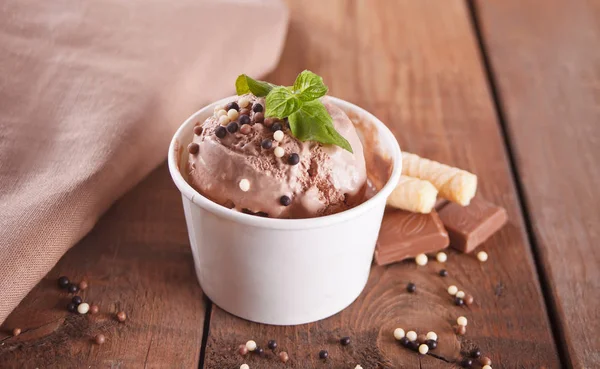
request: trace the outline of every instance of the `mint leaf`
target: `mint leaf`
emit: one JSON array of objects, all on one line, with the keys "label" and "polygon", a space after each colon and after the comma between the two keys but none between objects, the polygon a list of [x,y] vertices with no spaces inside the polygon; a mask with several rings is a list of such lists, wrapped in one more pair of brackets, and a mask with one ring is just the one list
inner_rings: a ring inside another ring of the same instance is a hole
[{"label": "mint leaf", "polygon": [[241,95],[246,94],[250,92],[258,97],[262,97],[266,96],[276,86],[270,83],[262,81],[255,80],[248,76],[242,73],[236,80],[236,91],[237,95]]},{"label": "mint leaf", "polygon": [[328,91],[327,86],[323,83],[323,79],[319,75],[307,70],[305,70],[299,74],[296,79],[293,88],[299,99],[303,101],[311,101],[319,98],[325,95]]},{"label": "mint leaf", "polygon": [[288,119],[293,135],[301,141],[306,141],[310,140],[319,142],[325,144],[333,144],[353,153],[352,147],[348,141],[335,130],[332,119],[323,103],[319,100],[304,102],[300,108],[289,116]]},{"label": "mint leaf", "polygon": [[271,117],[284,118],[289,116],[300,108],[301,102],[295,94],[286,87],[279,86],[272,89],[268,94],[266,98],[266,109],[265,116]]}]

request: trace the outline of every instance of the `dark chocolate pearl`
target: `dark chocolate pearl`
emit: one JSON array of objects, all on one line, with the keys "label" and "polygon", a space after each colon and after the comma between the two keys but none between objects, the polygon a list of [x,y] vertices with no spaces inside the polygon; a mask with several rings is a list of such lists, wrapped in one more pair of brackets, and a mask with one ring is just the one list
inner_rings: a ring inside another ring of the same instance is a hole
[{"label": "dark chocolate pearl", "polygon": [[262,141],[261,146],[264,149],[268,149],[272,148],[272,141],[270,139],[266,139]]},{"label": "dark chocolate pearl", "polygon": [[67,306],[67,310],[70,312],[74,312],[77,311],[77,305],[76,305],[73,303],[69,303]]},{"label": "dark chocolate pearl", "polygon": [[203,130],[204,129],[200,126],[196,126],[195,128],[194,126],[194,134],[199,136],[200,135],[202,134]]},{"label": "dark chocolate pearl", "polygon": [[350,344],[350,337],[343,337],[342,339],[341,337],[340,343],[344,346],[346,346]]},{"label": "dark chocolate pearl", "polygon": [[255,103],[252,108],[253,111],[257,113],[262,112],[264,108],[263,108],[262,104],[256,103]]},{"label": "dark chocolate pearl", "polygon": [[234,109],[239,112],[240,108],[237,102],[231,102],[226,105],[225,110],[228,111],[231,109]]},{"label": "dark chocolate pearl", "polygon": [[76,285],[71,283],[71,284],[68,285],[68,292],[71,293],[75,293],[79,291],[79,287]]},{"label": "dark chocolate pearl", "polygon": [[464,304],[464,300],[462,298],[456,297],[454,303],[455,301],[455,305],[459,306],[463,306]]},{"label": "dark chocolate pearl", "polygon": [[445,269],[443,269],[439,271],[439,275],[442,277],[444,277],[448,276],[448,271]]},{"label": "dark chocolate pearl", "polygon": [[408,347],[409,348],[414,351],[418,351],[418,346],[419,348],[420,344],[418,341],[410,341]]},{"label": "dark chocolate pearl", "polygon": [[411,282],[412,283],[408,283],[407,287],[407,291],[411,293],[414,293],[416,290],[416,286],[415,284]]},{"label": "dark chocolate pearl", "polygon": [[327,359],[328,357],[328,352],[325,350],[321,350],[319,353],[319,358],[322,359]]},{"label": "dark chocolate pearl", "polygon": [[291,198],[286,195],[282,195],[280,199],[280,204],[284,206],[289,206],[291,203]]},{"label": "dark chocolate pearl", "polygon": [[74,296],[72,299],[72,303],[75,303],[73,304],[78,305],[82,303],[82,298],[79,296]]},{"label": "dark chocolate pearl", "polygon": [[470,352],[470,356],[473,358],[477,358],[476,359],[481,357],[481,352],[478,348],[474,349]]},{"label": "dark chocolate pearl", "polygon": [[461,366],[465,368],[471,368],[473,363],[472,359],[468,358],[464,358],[461,362]]},{"label": "dark chocolate pearl", "polygon": [[216,136],[221,139],[225,137],[227,134],[227,130],[225,127],[221,126],[220,126],[216,128],[215,133]]},{"label": "dark chocolate pearl", "polygon": [[410,344],[410,340],[406,337],[402,337],[399,341],[402,346],[406,347]]},{"label": "dark chocolate pearl", "polygon": [[258,347],[253,351],[256,353],[261,356],[265,355],[264,354],[264,349],[260,347]]},{"label": "dark chocolate pearl", "polygon": [[429,339],[431,340],[427,340],[426,344],[430,350],[433,350],[437,348],[437,341],[433,340]]},{"label": "dark chocolate pearl", "polygon": [[188,145],[188,150],[190,154],[197,154],[199,151],[199,145],[196,143],[193,142]]},{"label": "dark chocolate pearl", "polygon": [[282,126],[281,123],[277,122],[275,123],[271,126],[271,131],[274,132],[279,131],[277,130],[282,130]]},{"label": "dark chocolate pearl", "polygon": [[239,127],[238,123],[234,122],[230,122],[227,126],[227,130],[231,133],[236,133],[234,132],[238,131]]},{"label": "dark chocolate pearl", "polygon": [[70,282],[67,276],[61,276],[58,280],[58,286],[61,288],[65,289],[69,286]]},{"label": "dark chocolate pearl", "polygon": [[264,114],[262,113],[255,113],[253,117],[255,123],[263,123],[264,121]]},{"label": "dark chocolate pearl", "polygon": [[239,118],[239,124],[242,125],[246,124],[250,124],[251,121],[249,116],[245,115],[241,115]]},{"label": "dark chocolate pearl", "polygon": [[289,155],[288,160],[288,164],[291,165],[295,165],[299,163],[300,159],[298,154],[297,153],[293,153]]},{"label": "dark chocolate pearl", "polygon": [[275,350],[277,347],[278,346],[276,341],[274,340],[270,340],[267,345],[270,350]]}]

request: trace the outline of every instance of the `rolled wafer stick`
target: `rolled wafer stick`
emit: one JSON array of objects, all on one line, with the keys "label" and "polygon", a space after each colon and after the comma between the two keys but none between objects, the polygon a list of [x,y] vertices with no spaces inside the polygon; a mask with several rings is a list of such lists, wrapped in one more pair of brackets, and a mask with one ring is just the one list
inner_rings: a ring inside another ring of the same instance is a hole
[{"label": "rolled wafer stick", "polygon": [[438,191],[429,181],[402,175],[398,184],[387,199],[387,204],[396,208],[419,213],[430,213],[435,204]]},{"label": "rolled wafer stick", "polygon": [[403,152],[402,157],[403,161],[402,174],[431,182],[437,188],[440,196],[463,206],[467,206],[476,193],[477,185],[477,177],[473,174],[463,170],[420,157],[414,154]]}]

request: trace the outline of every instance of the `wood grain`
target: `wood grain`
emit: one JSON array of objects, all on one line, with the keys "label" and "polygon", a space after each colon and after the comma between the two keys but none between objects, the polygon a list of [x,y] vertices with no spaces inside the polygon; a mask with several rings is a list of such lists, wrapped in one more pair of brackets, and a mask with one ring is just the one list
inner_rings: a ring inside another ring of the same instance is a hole
[{"label": "wood grain", "polygon": [[[3,324],[0,335],[0,368],[139,368],[144,367],[197,368],[200,351],[205,313],[205,304],[201,290],[196,280],[179,193],[171,181],[166,165],[162,166],[118,202],[104,215],[91,233],[65,255],[56,266],[28,295]],[[79,293],[85,301],[99,305],[100,314],[85,316],[67,312],[66,306],[72,297],[59,289],[56,282],[59,275],[66,275],[77,281],[84,279],[90,283],[88,289]],[[92,338],[99,333],[106,335],[106,343],[100,347],[92,342]],[[123,324],[115,320],[115,313],[120,310],[126,311],[128,318]],[[22,334],[14,338],[8,334],[15,326],[22,329]]]},{"label": "wood grain", "polygon": [[543,5],[530,1],[505,0],[496,2],[478,1],[477,8],[484,41],[496,79],[500,101],[504,109],[506,122],[543,272],[547,280],[559,330],[571,367],[580,368],[600,368],[600,340],[596,334],[600,329],[600,247],[600,202],[598,187],[600,183],[600,61],[600,1],[545,1]]},{"label": "wood grain", "polygon": [[[279,67],[270,79],[279,84],[290,84],[298,72],[306,68],[322,75],[329,86],[331,94],[361,105],[388,124],[405,150],[473,171],[479,176],[481,194],[486,198],[507,208],[511,223],[482,246],[490,255],[490,260],[482,265],[471,255],[461,255],[451,252],[447,266],[432,262],[418,269],[414,263],[407,262],[387,267],[374,267],[365,291],[348,309],[326,320],[296,327],[273,327],[242,321],[215,307],[212,311],[205,361],[205,368],[236,368],[245,361],[253,368],[353,368],[357,363],[366,368],[437,368],[454,367],[462,349],[477,346],[496,363],[494,367],[533,367],[556,368],[560,365],[536,275],[502,138],[471,25],[466,4],[462,1],[302,1],[290,1],[292,18],[285,50]],[[393,329],[398,326],[424,333],[433,329],[441,337],[436,356],[421,357],[398,346],[392,336]],[[277,339],[280,349],[290,353],[291,361],[284,366],[269,352],[264,358],[253,355],[243,358],[236,353],[237,346],[252,338],[264,347],[269,339]],[[476,304],[469,308],[455,307],[445,290],[450,283],[475,296]],[[470,320],[467,336],[459,340],[452,332],[452,326],[459,315],[465,315]],[[417,293],[408,295],[405,288],[409,280],[417,283]],[[336,342],[343,336],[350,336],[354,342],[346,348]],[[328,349],[330,357],[325,363],[318,359],[320,349]],[[444,266],[451,275],[444,280],[435,273]]]}]

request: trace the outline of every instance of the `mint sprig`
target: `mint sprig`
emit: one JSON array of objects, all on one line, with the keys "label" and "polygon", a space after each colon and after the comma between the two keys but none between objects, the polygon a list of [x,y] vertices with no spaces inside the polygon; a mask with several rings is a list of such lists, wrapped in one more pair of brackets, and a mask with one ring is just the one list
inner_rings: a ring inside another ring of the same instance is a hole
[{"label": "mint sprig", "polygon": [[266,96],[266,109],[265,113],[266,117],[288,118],[292,134],[301,141],[311,140],[326,144],[336,145],[352,153],[352,148],[350,144],[334,127],[332,119],[323,103],[319,99],[328,93],[328,88],[324,83],[322,77],[312,72],[305,70],[298,75],[293,86],[277,86],[267,82],[255,80],[243,74],[236,79],[236,91],[239,96],[250,92],[256,96]]}]

